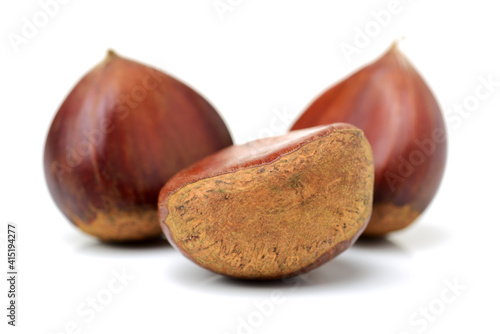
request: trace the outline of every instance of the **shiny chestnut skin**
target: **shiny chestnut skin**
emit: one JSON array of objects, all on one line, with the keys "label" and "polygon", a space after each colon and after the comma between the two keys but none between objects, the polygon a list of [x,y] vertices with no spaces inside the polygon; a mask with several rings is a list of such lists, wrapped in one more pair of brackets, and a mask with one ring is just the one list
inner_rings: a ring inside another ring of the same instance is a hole
[{"label": "shiny chestnut skin", "polygon": [[293,126],[292,130],[302,129],[323,124],[342,122],[353,124],[363,130],[373,149],[375,168],[374,208],[371,220],[364,234],[368,236],[382,236],[410,225],[426,208],[430,203],[437,191],[443,175],[446,160],[447,144],[446,131],[441,111],[435,98],[425,82],[403,54],[393,45],[388,52],[371,65],[365,67],[326,91],[311,104]]},{"label": "shiny chestnut skin", "polygon": [[296,131],[278,137],[262,139],[242,145],[228,147],[184,169],[167,182],[160,194],[158,203],[160,223],[169,242],[187,257],[199,265],[216,273],[239,279],[268,280],[291,277],[314,269],[341,253],[354,243],[366,226],[372,210],[373,184],[373,164],[371,148],[362,131],[348,124],[335,124]]},{"label": "shiny chestnut skin", "polygon": [[174,78],[157,70],[109,52],[107,58],[84,76],[69,94],[54,118],[45,143],[44,162],[46,180],[51,194],[59,208],[70,221],[82,230],[105,241],[132,241],[148,239],[162,234],[157,218],[157,200],[159,191],[166,181],[183,168],[206,156],[232,144],[230,135],[221,118],[210,104],[194,90]]}]

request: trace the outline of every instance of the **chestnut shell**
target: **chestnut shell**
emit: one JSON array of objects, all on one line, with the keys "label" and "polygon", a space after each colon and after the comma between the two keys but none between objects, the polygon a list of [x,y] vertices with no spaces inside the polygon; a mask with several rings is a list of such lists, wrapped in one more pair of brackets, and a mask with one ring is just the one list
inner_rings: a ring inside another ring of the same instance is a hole
[{"label": "chestnut shell", "polygon": [[295,130],[320,125],[341,122],[353,124],[363,130],[373,149],[375,172],[374,207],[372,217],[364,234],[368,236],[380,236],[407,227],[428,207],[438,189],[443,175],[446,159],[447,146],[446,131],[442,114],[436,99],[423,79],[395,44],[380,59],[358,71],[326,91],[311,104],[290,129]]},{"label": "chestnut shell", "polygon": [[115,241],[145,240],[162,234],[157,218],[157,199],[161,187],[178,171],[208,155],[232,144],[230,135],[222,119],[211,105],[194,90],[174,78],[148,66],[123,58],[110,51],[106,59],[85,75],[69,94],[54,118],[45,143],[44,162],[46,180],[51,194],[59,208],[70,221],[84,231],[104,240]]},{"label": "chestnut shell", "polygon": [[366,226],[372,210],[373,182],[373,164],[371,148],[362,131],[349,124],[336,124],[291,132],[282,136],[254,141],[243,145],[231,146],[204,159],[183,170],[166,183],[159,196],[159,216],[161,225],[169,242],[187,257],[199,265],[214,272],[234,278],[266,280],[291,277],[314,269],[341,253],[354,243]]}]

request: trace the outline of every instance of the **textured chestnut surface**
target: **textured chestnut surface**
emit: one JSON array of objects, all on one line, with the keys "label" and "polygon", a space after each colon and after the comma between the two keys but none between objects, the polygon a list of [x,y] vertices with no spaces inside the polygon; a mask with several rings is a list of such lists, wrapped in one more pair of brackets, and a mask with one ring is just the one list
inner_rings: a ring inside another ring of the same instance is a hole
[{"label": "textured chestnut surface", "polygon": [[435,195],[443,175],[447,151],[446,134],[442,114],[435,98],[426,84],[404,55],[403,56],[394,44],[387,53],[374,63],[364,68],[328,90],[315,100],[293,126],[292,130],[339,122],[351,123],[363,130],[373,149],[375,172],[374,208],[371,220],[364,235],[379,236],[409,226],[425,209]]},{"label": "textured chestnut surface", "polygon": [[238,146],[232,146],[206,158],[185,169],[172,178],[161,191],[159,199],[159,214],[161,225],[169,241],[186,256],[204,268],[231,277],[246,279],[275,279],[293,276],[310,270],[322,264],[348,248],[358,237],[365,227],[371,213],[373,190],[373,165],[371,149],[367,140],[359,129],[345,123],[292,132],[283,136],[259,140]]},{"label": "textured chestnut surface", "polygon": [[176,172],[210,154],[232,144],[230,136],[222,120],[212,106],[196,92],[181,82],[161,72],[110,52],[107,58],[84,77],[70,93],[55,116],[46,140],[44,162],[46,179],[51,193],[56,203],[68,219],[84,231],[105,240],[121,241],[146,239],[162,234],[157,219],[157,200],[160,189]]}]

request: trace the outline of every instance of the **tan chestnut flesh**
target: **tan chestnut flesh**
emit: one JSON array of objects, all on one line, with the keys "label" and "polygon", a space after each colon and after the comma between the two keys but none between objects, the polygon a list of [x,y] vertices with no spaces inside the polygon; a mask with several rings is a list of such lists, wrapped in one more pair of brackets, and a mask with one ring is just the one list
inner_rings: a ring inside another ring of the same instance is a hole
[{"label": "tan chestnut flesh", "polygon": [[314,269],[348,248],[358,237],[365,227],[371,213],[373,190],[373,165],[371,149],[361,130],[346,124],[336,124],[291,132],[283,136],[259,140],[239,146],[231,146],[185,169],[172,178],[161,191],[159,199],[159,215],[161,225],[170,243],[197,264],[211,271],[234,278],[267,280],[291,277]]},{"label": "tan chestnut flesh", "polygon": [[436,100],[427,85],[407,59],[394,45],[387,53],[374,63],[362,69],[328,90],[315,100],[293,126],[292,131],[319,125],[340,122],[350,123],[363,130],[373,149],[375,172],[374,207],[372,217],[363,235],[374,236],[382,236],[390,232],[404,228],[413,222],[428,206],[435,194],[442,178],[445,164],[447,147],[445,127],[441,111]]},{"label": "tan chestnut flesh", "polygon": [[103,240],[114,241],[133,241],[146,239],[161,235],[161,230],[157,218],[157,200],[159,192],[166,181],[183,168],[233,143],[221,118],[210,104],[196,92],[181,82],[159,71],[110,52],[107,58],[82,78],[70,93],[55,116],[46,140],[44,158],[45,175],[51,193],[57,205],[69,220],[82,230]]}]

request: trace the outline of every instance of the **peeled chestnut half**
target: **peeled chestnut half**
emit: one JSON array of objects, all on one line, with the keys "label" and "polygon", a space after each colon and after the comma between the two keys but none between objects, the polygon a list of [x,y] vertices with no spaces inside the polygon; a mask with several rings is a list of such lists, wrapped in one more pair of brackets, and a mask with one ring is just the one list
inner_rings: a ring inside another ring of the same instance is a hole
[{"label": "peeled chestnut half", "polygon": [[351,123],[363,130],[373,149],[375,173],[374,206],[372,216],[364,235],[381,236],[409,225],[425,210],[434,196],[441,181],[445,165],[447,146],[445,127],[441,111],[435,98],[426,84],[404,55],[394,45],[388,52],[375,62],[357,72],[328,90],[315,100],[293,126],[292,131],[319,125],[340,122]]},{"label": "peeled chestnut half", "polygon": [[373,183],[373,168],[372,153],[368,142],[360,130],[348,124],[336,124],[304,130],[294,131],[279,137],[263,139],[238,146],[231,146],[200,161],[183,170],[167,182],[159,196],[159,215],[161,225],[170,243],[197,264],[216,273],[240,279],[272,279],[287,278],[314,269],[337,255],[354,243],[366,226],[372,209]]},{"label": "peeled chestnut half", "polygon": [[157,200],[159,191],[166,181],[183,168],[206,156],[232,144],[229,133],[220,117],[211,105],[195,91],[179,81],[157,70],[121,57],[110,51],[106,59],[85,75],[70,93],[55,116],[46,140],[44,156],[45,174],[49,189],[57,205],[68,219],[82,230],[103,240],[116,241],[130,241],[146,239],[162,234],[157,217]]}]

